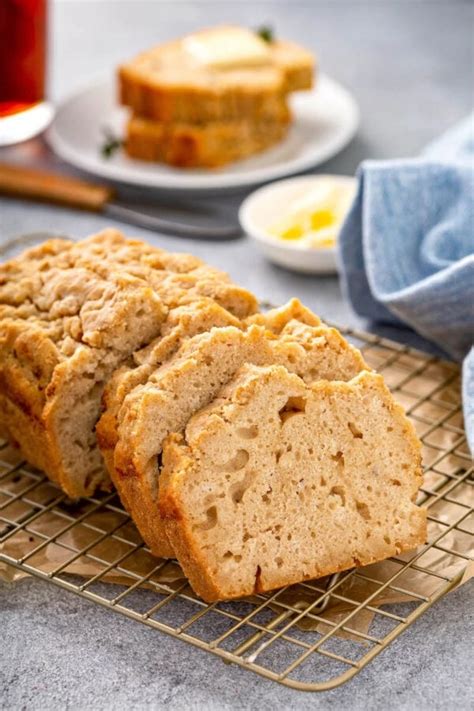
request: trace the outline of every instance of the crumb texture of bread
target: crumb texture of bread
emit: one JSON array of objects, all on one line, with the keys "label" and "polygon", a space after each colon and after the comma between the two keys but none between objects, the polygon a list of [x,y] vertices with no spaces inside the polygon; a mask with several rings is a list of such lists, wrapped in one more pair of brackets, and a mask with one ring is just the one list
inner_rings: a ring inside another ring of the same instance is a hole
[{"label": "crumb texture of bread", "polygon": [[102,393],[114,370],[158,336],[170,310],[208,297],[237,318],[246,318],[257,310],[256,298],[245,290],[232,284],[227,275],[204,264],[192,255],[169,253],[136,240],[128,240],[118,231],[110,229],[77,243],[65,240],[51,240],[0,266],[0,426],[21,449],[28,461],[42,469],[73,498],[92,493],[99,486],[108,488],[109,480],[96,442],[95,425],[99,415]]},{"label": "crumb texture of bread", "polygon": [[295,300],[287,306],[267,314],[270,327],[282,329],[278,335],[265,328],[264,319],[258,324],[250,324],[246,330],[231,326],[216,328],[187,340],[171,358],[147,375],[146,379],[128,392],[116,413],[115,448],[113,455],[114,472],[112,476],[145,541],[156,556],[169,557],[172,551],[158,506],[158,497],[162,444],[168,435],[182,431],[193,414],[211,402],[223,385],[234,377],[235,373],[245,364],[267,365],[280,364],[309,383],[322,379],[349,380],[367,367],[359,351],[348,344],[338,332],[325,326],[311,326],[294,320],[293,315],[302,315],[318,324],[320,320]]},{"label": "crumb texture of bread", "polygon": [[163,449],[164,466],[160,482],[160,504],[169,539],[194,590],[207,601],[237,598],[381,560],[424,543],[426,535],[426,511],[414,503],[421,483],[420,446],[411,424],[393,399],[379,374],[362,372],[349,382],[322,381],[309,385],[282,366],[261,367],[245,364],[205,410],[192,416],[183,434],[168,436]]}]

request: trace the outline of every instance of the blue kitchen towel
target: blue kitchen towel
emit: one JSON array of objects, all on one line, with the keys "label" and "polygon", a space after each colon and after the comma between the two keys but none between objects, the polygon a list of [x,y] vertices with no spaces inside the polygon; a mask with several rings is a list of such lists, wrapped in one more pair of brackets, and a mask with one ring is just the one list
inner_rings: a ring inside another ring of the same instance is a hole
[{"label": "blue kitchen towel", "polygon": [[474,114],[429,146],[420,158],[383,161],[365,161],[358,169],[359,184],[357,195],[341,231],[340,240],[340,260],[343,288],[357,313],[371,319],[397,325],[407,325],[426,338],[435,343],[456,360],[463,360],[463,401],[466,431],[470,447],[474,450],[474,282]]}]

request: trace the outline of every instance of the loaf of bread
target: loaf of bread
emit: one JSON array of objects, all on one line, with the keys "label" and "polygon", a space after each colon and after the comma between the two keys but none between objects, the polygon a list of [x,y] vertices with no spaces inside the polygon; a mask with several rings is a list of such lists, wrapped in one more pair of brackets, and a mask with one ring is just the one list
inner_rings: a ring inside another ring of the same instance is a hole
[{"label": "loaf of bread", "polygon": [[[349,380],[366,367],[360,352],[348,344],[336,330],[323,326],[309,326],[294,320],[289,320],[277,336],[262,325],[252,324],[245,330],[232,326],[216,328],[187,340],[171,358],[156,369],[148,369],[143,380],[126,394],[119,408],[115,407],[115,422],[109,417],[105,427],[101,421],[98,426],[100,446],[108,448],[107,462],[111,462],[110,447],[115,442],[111,475],[123,502],[130,512],[145,541],[155,555],[169,558],[173,553],[158,508],[161,445],[169,434],[181,432],[193,413],[212,401],[221,387],[232,378],[242,365],[252,362],[259,365],[280,364],[309,382],[325,379]],[[268,316],[270,323],[283,322],[285,311]],[[292,308],[286,310],[287,317],[291,315]]]},{"label": "loaf of bread", "polygon": [[170,310],[208,297],[239,319],[247,317],[256,310],[256,300],[249,292],[232,284],[226,275],[206,265],[190,255],[171,254],[137,241],[127,240],[115,230],[108,230],[78,243],[61,240],[51,240],[0,266],[0,428],[20,447],[25,458],[36,467],[43,469],[71,498],[91,494],[98,486],[107,487],[109,482],[97,444],[94,428],[99,415],[103,388],[117,367],[129,360],[133,353],[158,336]]},{"label": "loaf of bread", "polygon": [[360,352],[295,299],[280,308],[259,314],[255,296],[232,283],[227,275],[188,254],[173,254],[126,237],[113,229],[79,242],[53,239],[0,266],[0,431],[20,447],[24,456],[75,499],[114,484],[149,548],[156,556],[177,557],[196,592],[207,600],[235,598],[378,560],[419,545],[426,535],[426,514],[414,504],[421,478],[419,444],[412,427],[378,375],[370,372]]},{"label": "loaf of bread", "polygon": [[275,120],[281,113],[282,100],[288,92],[312,87],[315,61],[312,54],[294,43],[283,41],[264,42],[256,33],[241,27],[227,26],[204,30],[146,51],[119,68],[119,86],[121,103],[131,108],[134,114],[160,122],[195,124],[238,120]]},{"label": "loaf of bread", "polygon": [[259,367],[247,365],[239,369],[234,379],[223,388],[213,402],[190,419],[183,434],[169,435],[163,446],[163,466],[159,490],[159,505],[169,540],[194,590],[207,602],[241,597],[381,560],[424,543],[426,535],[426,512],[414,503],[422,479],[419,442],[401,407],[395,404],[380,375],[363,372],[347,383],[322,381],[309,385],[282,366]]},{"label": "loaf of bread", "polygon": [[165,163],[178,167],[195,168],[216,168],[260,152],[276,144],[286,136],[290,123],[291,116],[286,104],[282,97],[282,116],[270,119],[266,118],[214,121],[202,123],[160,122],[134,115],[128,122],[125,144],[125,150],[129,156],[140,160]]}]

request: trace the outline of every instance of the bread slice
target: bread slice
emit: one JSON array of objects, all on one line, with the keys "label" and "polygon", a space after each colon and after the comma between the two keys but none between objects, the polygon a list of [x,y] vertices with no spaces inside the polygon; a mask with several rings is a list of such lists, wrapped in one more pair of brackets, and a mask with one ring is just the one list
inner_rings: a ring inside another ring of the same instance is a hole
[{"label": "bread slice", "polygon": [[171,254],[134,240],[127,240],[116,230],[107,230],[78,243],[61,240],[51,240],[0,266],[0,426],[20,447],[25,458],[35,466],[42,469],[72,497],[91,494],[97,486],[107,487],[109,483],[96,442],[94,427],[99,414],[101,397],[105,384],[115,369],[139,349],[157,336],[170,308],[201,299],[203,295],[215,298],[223,307],[244,317],[256,310],[255,297],[231,283],[226,275],[205,265],[190,255]]},{"label": "bread slice", "polygon": [[287,303],[282,306],[270,309],[266,311],[260,311],[248,317],[245,321],[246,325],[254,324],[263,326],[274,334],[278,334],[293,321],[311,326],[318,326],[322,324],[321,319],[308,308],[303,305],[297,298],[292,298]]},{"label": "bread slice", "polygon": [[235,161],[243,159],[266,150],[282,140],[286,136],[292,116],[284,103],[284,112],[281,117],[272,119],[263,118],[193,123],[160,122],[135,115],[128,121],[125,149],[129,156],[140,160],[164,163],[178,167],[195,168],[216,168]]},{"label": "bread slice", "polygon": [[212,327],[227,326],[242,327],[242,322],[228,311],[217,304],[213,299],[205,297],[170,310],[161,326],[160,335],[144,348],[135,352],[130,362],[123,365],[115,371],[105,387],[102,399],[102,413],[96,427],[96,432],[101,452],[109,472],[115,483],[114,452],[118,437],[117,427],[120,409],[126,396],[136,388],[146,382],[152,373],[176,353],[185,340],[198,334],[209,331]]},{"label": "bread slice", "polygon": [[[160,335],[144,348],[133,353],[132,359],[117,369],[106,384],[102,399],[102,414],[96,426],[96,431],[101,452],[113,481],[120,492],[122,488],[116,474],[114,462],[114,453],[118,440],[118,427],[121,417],[120,410],[126,397],[136,388],[146,383],[152,373],[176,353],[186,340],[198,334],[208,332],[213,327],[233,326],[237,328],[245,329],[254,324],[261,326],[275,335],[301,328],[305,324],[315,326],[321,325],[320,319],[297,299],[293,298],[286,304],[263,313],[254,314],[241,321],[219,305],[212,299],[205,297],[170,310],[161,327]],[[124,505],[127,496],[124,492]]]},{"label": "bread slice", "polygon": [[[280,114],[282,101],[288,91],[311,88],[313,82],[314,58],[311,53],[293,43],[277,41],[267,44],[251,31],[236,27],[227,26],[204,30],[146,51],[119,68],[119,86],[121,103],[131,108],[136,115],[162,122],[196,123],[236,120],[273,120]],[[200,56],[199,45],[205,50],[208,42],[221,45],[217,63]],[[248,56],[245,51],[239,55],[239,46],[245,48],[250,41],[251,47]],[[227,44],[223,54],[221,48]]]},{"label": "bread slice", "polygon": [[271,50],[275,64],[280,67],[284,74],[285,80],[285,91],[288,93],[296,91],[307,90],[312,88],[314,82],[315,64],[315,58],[313,54],[296,43],[284,40],[276,40],[271,43]]},{"label": "bread slice", "polygon": [[426,536],[426,511],[414,504],[422,478],[419,444],[414,429],[392,397],[380,375],[363,372],[348,383],[320,381],[310,386],[281,366],[266,367],[244,366],[210,405],[190,420],[183,435],[172,435],[164,443],[159,502],[169,539],[195,592],[208,602],[242,597],[384,559],[423,544]]},{"label": "bread slice", "polygon": [[348,380],[367,367],[358,351],[347,343],[337,331],[323,326],[313,327],[301,325],[302,331],[293,336],[289,332],[276,336],[262,326],[251,325],[246,332],[234,327],[217,328],[187,340],[172,358],[149,375],[146,382],[136,387],[125,398],[117,416],[117,441],[114,454],[114,469],[113,478],[120,495],[145,541],[155,555],[168,558],[174,554],[158,509],[160,457],[164,440],[169,434],[181,432],[193,414],[212,400],[220,389],[245,363],[266,364],[282,364],[309,382],[322,378]]}]

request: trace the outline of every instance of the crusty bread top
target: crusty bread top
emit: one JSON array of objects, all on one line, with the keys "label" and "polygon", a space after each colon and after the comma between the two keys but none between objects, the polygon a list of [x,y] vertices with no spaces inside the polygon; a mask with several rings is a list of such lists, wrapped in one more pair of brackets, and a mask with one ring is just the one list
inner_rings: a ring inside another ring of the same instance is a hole
[{"label": "crusty bread top", "polygon": [[[50,240],[25,252],[17,258],[0,265],[0,322],[4,328],[8,324],[17,331],[37,329],[57,345],[58,353],[69,357],[79,343],[96,348],[112,348],[123,351],[131,351],[148,342],[157,330],[157,320],[162,321],[167,309],[203,296],[212,296],[218,302],[244,316],[256,310],[256,300],[250,293],[232,284],[227,275],[211,267],[189,254],[173,254],[139,241],[126,239],[120,232],[110,229],[77,243],[58,239]],[[131,313],[134,301],[138,318],[134,319]],[[151,319],[150,328],[147,327],[147,311]],[[124,309],[132,317],[124,320]]]},{"label": "crusty bread top", "polygon": [[[287,90],[287,79],[302,71],[308,71],[311,75],[314,64],[314,57],[306,50],[293,43],[280,41],[267,44],[261,40],[255,38],[267,50],[266,59],[259,58],[253,65],[242,60],[241,64],[217,67],[201,62],[189,49],[190,42],[194,39],[200,40],[218,33],[227,32],[244,31],[230,26],[214,28],[197,32],[177,40],[160,45],[139,55],[134,59],[120,67],[120,77],[128,81],[143,82],[158,91],[168,89],[179,90],[192,88],[197,94],[201,91],[219,94],[226,90],[242,89],[249,93],[268,92],[281,93]],[[294,88],[308,88],[308,86],[291,86],[290,91]]]},{"label": "crusty bread top", "polygon": [[179,560],[195,591],[208,601],[239,597],[379,560],[422,543],[426,532],[426,513],[413,503],[421,484],[420,447],[413,428],[400,407],[396,405],[381,376],[365,371],[348,383],[320,381],[309,386],[281,366],[260,367],[247,365],[223,388],[213,403],[190,419],[183,437],[173,435],[165,441],[163,452],[164,467],[160,481],[160,508]]},{"label": "crusty bread top", "polygon": [[[125,239],[117,230],[107,230],[77,243],[64,240],[51,240],[0,266],[0,382],[2,393],[15,414],[10,417],[11,434],[34,465],[40,466],[73,497],[92,492],[96,484],[104,481],[102,462],[96,444],[94,429],[99,414],[101,393],[113,370],[160,333],[162,324],[170,310],[206,297],[214,299],[223,308],[245,317],[256,310],[256,298],[246,290],[232,284],[226,274],[207,266],[191,255],[172,254],[138,241]],[[29,444],[35,438],[36,445]]]},{"label": "crusty bread top", "polygon": [[284,305],[251,315],[246,320],[246,325],[256,324],[261,325],[273,333],[278,334],[287,326],[289,322],[293,321],[312,326],[317,326],[321,325],[321,321],[319,317],[309,309],[302,304],[297,298],[292,298]]}]

